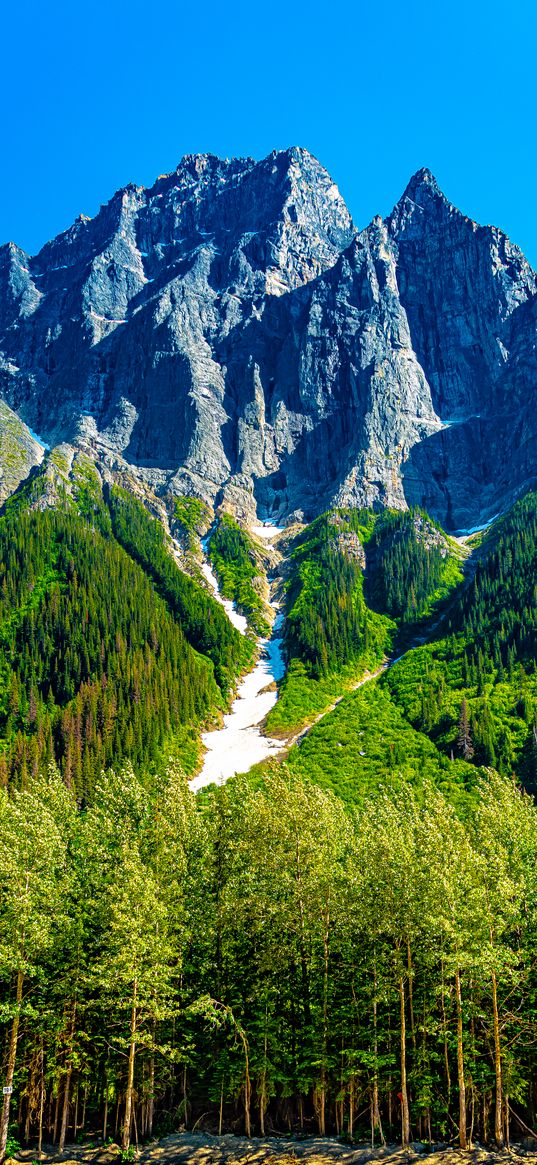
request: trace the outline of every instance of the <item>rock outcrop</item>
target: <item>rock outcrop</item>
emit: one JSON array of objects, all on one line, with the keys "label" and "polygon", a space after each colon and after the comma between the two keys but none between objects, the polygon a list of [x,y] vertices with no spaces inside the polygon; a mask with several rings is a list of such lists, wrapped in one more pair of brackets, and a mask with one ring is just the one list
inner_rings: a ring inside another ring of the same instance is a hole
[{"label": "rock outcrop", "polygon": [[45,453],[45,448],[35,437],[28,428],[8,406],[4,401],[0,400],[0,505],[6,500],[28,476],[32,469],[41,464]]},{"label": "rock outcrop", "polygon": [[82,217],[32,259],[11,244],[0,249],[0,396],[49,445],[66,442],[92,456],[106,476],[127,471],[158,493],[194,494],[213,505],[223,502],[241,515],[312,516],[332,502],[402,507],[411,502],[423,504],[451,530],[480,524],[536,481],[537,278],[519,250],[496,228],[477,226],[446,201],[429,171],[418,171],[391,215],[358,233],[335,185],[320,164],[303,149],[275,152],[262,162],[190,155],[149,189],[132,186],[118,192],[93,220]]}]

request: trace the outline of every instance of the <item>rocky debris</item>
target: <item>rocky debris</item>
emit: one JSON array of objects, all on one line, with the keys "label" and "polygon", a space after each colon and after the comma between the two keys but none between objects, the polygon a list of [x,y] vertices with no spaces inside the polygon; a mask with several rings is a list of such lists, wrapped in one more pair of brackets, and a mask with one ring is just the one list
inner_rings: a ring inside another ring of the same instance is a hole
[{"label": "rocky debris", "polygon": [[[401,507],[419,503],[452,531],[477,526],[537,482],[537,344],[537,278],[522,254],[498,228],[478,226],[449,203],[428,170],[418,170],[391,214],[357,233],[336,186],[321,165],[304,149],[273,152],[263,162],[192,154],[148,189],[131,185],[120,191],[91,220],[82,217],[32,258],[12,244],[0,248],[0,396],[52,446],[65,442],[95,458],[105,479],[128,472],[151,492],[199,497],[214,509],[223,504],[246,524],[255,524],[257,512],[304,521],[333,504]],[[5,490],[11,487],[3,459]]]},{"label": "rocky debris", "polygon": [[[508,1160],[514,1165],[520,1162],[537,1161],[537,1152],[520,1145],[513,1145],[508,1152],[499,1152],[479,1146],[467,1151],[461,1151],[447,1145],[426,1145],[415,1143],[405,1150],[395,1144],[373,1149],[367,1144],[350,1145],[334,1139],[313,1137],[300,1139],[276,1137],[250,1138],[227,1135],[219,1137],[203,1133],[178,1133],[146,1147],[141,1147],[135,1158],[147,1165],[256,1165],[284,1165],[301,1160],[309,1165],[364,1165],[377,1161],[392,1165],[404,1165],[433,1158],[435,1165],[497,1165]],[[55,1156],[52,1150],[45,1149],[43,1161],[61,1161],[66,1165],[83,1162],[89,1165],[111,1165],[119,1160],[118,1146],[95,1148],[68,1146],[62,1157]],[[30,1153],[18,1153],[17,1160],[31,1160]]]},{"label": "rocky debris", "polygon": [[340,553],[349,560],[357,562],[363,570],[366,566],[366,558],[364,549],[357,534],[350,531],[342,531],[333,539],[329,543],[330,549]]}]

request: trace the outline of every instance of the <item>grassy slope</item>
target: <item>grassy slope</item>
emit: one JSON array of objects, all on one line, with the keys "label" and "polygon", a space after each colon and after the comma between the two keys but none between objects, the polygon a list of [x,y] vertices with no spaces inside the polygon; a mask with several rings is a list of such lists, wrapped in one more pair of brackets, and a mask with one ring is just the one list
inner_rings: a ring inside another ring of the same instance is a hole
[{"label": "grassy slope", "polygon": [[[432,593],[406,611],[408,622],[399,621],[400,636],[410,632],[412,621],[423,624],[424,613],[429,610],[436,641],[410,650],[377,681],[344,698],[288,755],[291,769],[338,793],[348,802],[355,802],[380,784],[409,780],[418,785],[427,776],[444,788],[455,802],[473,787],[480,765],[489,765],[509,774],[514,769],[529,788],[537,789],[537,749],[534,732],[537,715],[536,629],[537,625],[537,495],[528,496],[476,543],[478,558],[474,577],[462,586],[456,554],[441,569],[443,585],[439,586],[436,568],[428,573]],[[474,754],[464,759],[457,739],[463,697],[467,703]],[[428,575],[413,552],[404,556],[407,572],[417,565],[421,580]],[[383,520],[376,546],[385,543],[389,514]],[[408,573],[399,593],[404,596],[413,581]],[[444,612],[436,628],[434,603]],[[456,583],[446,604],[447,589],[452,582]]]},{"label": "grassy slope", "polygon": [[[290,576],[286,586],[288,672],[281,686],[279,700],[267,719],[267,732],[276,736],[292,735],[325,711],[344,693],[349,691],[365,673],[375,671],[401,633],[416,634],[416,624],[431,616],[462,578],[460,551],[437,526],[419,511],[376,515],[366,510],[340,509],[321,516],[300,534],[292,547]],[[400,590],[382,585],[384,568],[399,582]],[[362,568],[367,558],[365,589]],[[406,595],[413,595],[412,603],[405,602]]]},{"label": "grassy slope", "polygon": [[353,687],[362,674],[377,667],[390,646],[394,625],[391,620],[368,609],[364,601],[362,569],[363,547],[372,533],[375,518],[368,511],[338,510],[322,515],[296,537],[291,548],[289,577],[285,585],[286,599],[286,621],[285,646],[288,658],[288,671],[280,687],[279,700],[267,719],[267,731],[274,736],[286,736],[296,732],[326,710],[341,694]]},{"label": "grassy slope", "polygon": [[345,697],[335,709],[320,721],[300,743],[291,750],[288,761],[291,770],[338,794],[349,804],[358,803],[382,784],[398,785],[408,781],[418,785],[430,779],[456,800],[475,784],[477,773],[475,767],[462,761],[451,763],[424,734],[414,729],[391,698],[389,691],[375,681]]}]

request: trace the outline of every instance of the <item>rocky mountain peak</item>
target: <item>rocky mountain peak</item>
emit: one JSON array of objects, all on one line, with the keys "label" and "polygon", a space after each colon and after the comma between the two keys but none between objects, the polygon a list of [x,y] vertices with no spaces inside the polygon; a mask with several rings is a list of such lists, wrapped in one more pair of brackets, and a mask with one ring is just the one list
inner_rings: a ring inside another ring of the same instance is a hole
[{"label": "rocky mountain peak", "polygon": [[423,167],[417,170],[412,176],[407,185],[403,194],[402,198],[407,197],[421,204],[421,200],[432,195],[439,196],[445,198],[435,177],[429,168]]},{"label": "rocky mountain peak", "polygon": [[453,217],[465,218],[447,199],[431,171],[426,168],[421,168],[411,178],[402,196],[397,203],[387,221],[392,234],[405,234],[412,236],[435,229],[439,226],[443,226]]},{"label": "rocky mountain peak", "polygon": [[520,253],[498,229],[479,227],[448,202],[428,168],[416,171],[392,213],[358,234],[340,192],[325,168],[307,150],[294,146],[257,161],[251,158],[222,159],[213,154],[187,155],[148,189],[131,183],[116,193],[91,220],[81,217],[32,259],[12,244],[0,249],[0,399],[49,444],[68,441],[92,457],[106,474],[125,473],[158,492],[190,493],[244,515],[313,515],[332,503],[400,506],[417,501],[453,530],[472,525],[500,509],[537,476],[537,410],[536,277]]}]

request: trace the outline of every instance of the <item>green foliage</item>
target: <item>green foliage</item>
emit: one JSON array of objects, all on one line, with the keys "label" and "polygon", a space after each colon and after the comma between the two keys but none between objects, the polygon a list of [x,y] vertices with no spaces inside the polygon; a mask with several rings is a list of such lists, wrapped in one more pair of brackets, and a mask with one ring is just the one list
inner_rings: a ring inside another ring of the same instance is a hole
[{"label": "green foliage", "polygon": [[192,650],[181,629],[144,574],[120,546],[81,521],[77,514],[51,511],[8,513],[0,520],[0,734],[3,744],[0,756],[0,773],[4,781],[13,776],[22,784],[46,762],[55,758],[65,778],[82,795],[89,796],[97,773],[111,762],[128,756],[138,765],[154,762],[177,729],[204,721],[220,701],[210,663]]},{"label": "green foliage", "polygon": [[366,605],[363,594],[364,543],[371,538],[375,518],[369,511],[344,509],[325,513],[304,530],[296,539],[292,549],[290,577],[286,585],[286,615],[284,644],[289,664],[287,674],[280,687],[279,699],[267,722],[268,732],[296,731],[314,715],[322,712],[365,670],[378,666],[390,644],[393,625],[391,620],[370,610]]},{"label": "green foliage", "polygon": [[368,545],[366,581],[366,597],[372,607],[404,623],[413,623],[430,614],[435,604],[445,598],[462,579],[460,559],[439,526],[421,510],[414,509],[405,512],[386,511],[378,518]]},{"label": "green foliage", "polygon": [[[444,792],[422,776],[419,786],[387,774],[383,787],[371,780],[369,796],[347,809],[340,797],[283,767],[255,787],[243,777],[209,792],[198,805],[175,765],[147,784],[128,768],[101,776],[91,807],[81,810],[56,773],[32,788],[0,795],[0,1021],[14,1060],[14,1085],[21,1130],[36,1135],[39,1117],[35,1094],[53,1111],[56,1096],[67,1098],[67,1116],[83,1093],[86,1129],[102,1129],[105,1114],[115,1110],[124,1158],[129,1161],[131,1138],[184,1123],[192,1129],[202,1118],[233,1132],[262,1133],[265,1128],[378,1139],[400,1137],[400,1113],[394,1097],[406,1072],[411,1140],[425,1127],[432,1139],[451,1137],[462,1107],[458,1076],[462,1067],[471,1087],[463,1122],[482,1143],[492,1140],[494,1093],[530,1126],[536,1063],[537,808],[508,780],[491,773],[476,781],[470,797],[448,785]],[[379,717],[388,737],[394,725],[386,693],[377,692],[360,723]],[[433,748],[414,744],[417,765],[432,765]]]},{"label": "green foliage", "polygon": [[187,533],[191,535],[199,535],[207,529],[210,522],[210,511],[208,506],[204,502],[197,498],[186,496],[182,496],[174,499],[174,506],[175,516],[177,520]]},{"label": "green foliage", "polygon": [[73,494],[79,514],[83,517],[104,535],[109,536],[112,531],[110,512],[104,500],[100,481],[92,461],[81,454],[77,454],[74,460],[72,470],[72,486]]},{"label": "green foliage", "polygon": [[530,494],[492,527],[479,546],[475,572],[468,585],[459,587],[439,629],[444,638],[408,653],[388,674],[385,683],[411,723],[427,733],[447,754],[462,755],[458,738],[462,701],[466,701],[474,763],[495,766],[501,773],[520,772],[532,788],[534,784],[532,744],[533,727],[537,720],[537,637],[537,607],[535,581],[537,574],[537,495]]},{"label": "green foliage", "polygon": [[21,1145],[17,1138],[12,1133],[8,1133],[6,1144],[6,1158],[10,1158],[14,1156],[21,1150]]},{"label": "green foliage", "polygon": [[136,1151],[135,1146],[131,1144],[125,1149],[120,1149],[119,1154],[119,1158],[123,1165],[128,1165],[128,1163],[134,1161],[136,1158]]},{"label": "green foliage", "polygon": [[126,491],[113,487],[108,496],[114,534],[120,543],[153,580],[157,589],[180,624],[185,636],[195,649],[213,661],[216,681],[227,696],[239,674],[251,662],[253,655],[252,646],[231,624],[221,605],[191,578],[180,570],[169,552],[163,527],[157,519],[152,519],[141,503]]},{"label": "green foliage", "polygon": [[307,668],[300,660],[291,659],[284,678],[281,683],[277,701],[267,719],[267,731],[269,735],[287,737],[291,734],[299,732],[305,725],[310,724],[318,717],[326,713],[329,708],[338,701],[345,692],[354,688],[357,681],[357,674],[362,674],[364,660],[358,666],[354,663],[343,665],[337,672],[317,679],[308,674]]},{"label": "green foliage", "polygon": [[270,625],[266,617],[266,607],[262,597],[262,592],[266,584],[265,574],[257,552],[251,539],[230,515],[224,514],[219,520],[209,542],[209,556],[219,583],[222,595],[234,603],[238,611],[244,615],[257,635],[268,636],[270,629]]},{"label": "green foliage", "polygon": [[334,710],[322,719],[289,754],[288,763],[291,772],[312,780],[323,788],[335,793],[348,804],[362,803],[388,780],[391,788],[411,784],[417,788],[427,781],[441,788],[455,804],[465,799],[465,793],[476,783],[476,769],[462,761],[450,762],[426,736],[412,727],[386,690],[371,682],[343,699]]},{"label": "green foliage", "polygon": [[380,660],[388,641],[389,623],[368,611],[363,596],[363,553],[357,531],[361,531],[368,512],[356,511],[336,511],[320,517],[299,536],[291,555],[292,571],[287,585],[285,646],[289,657],[301,659],[312,677],[317,678],[339,671],[342,666],[351,662],[369,663]]}]

